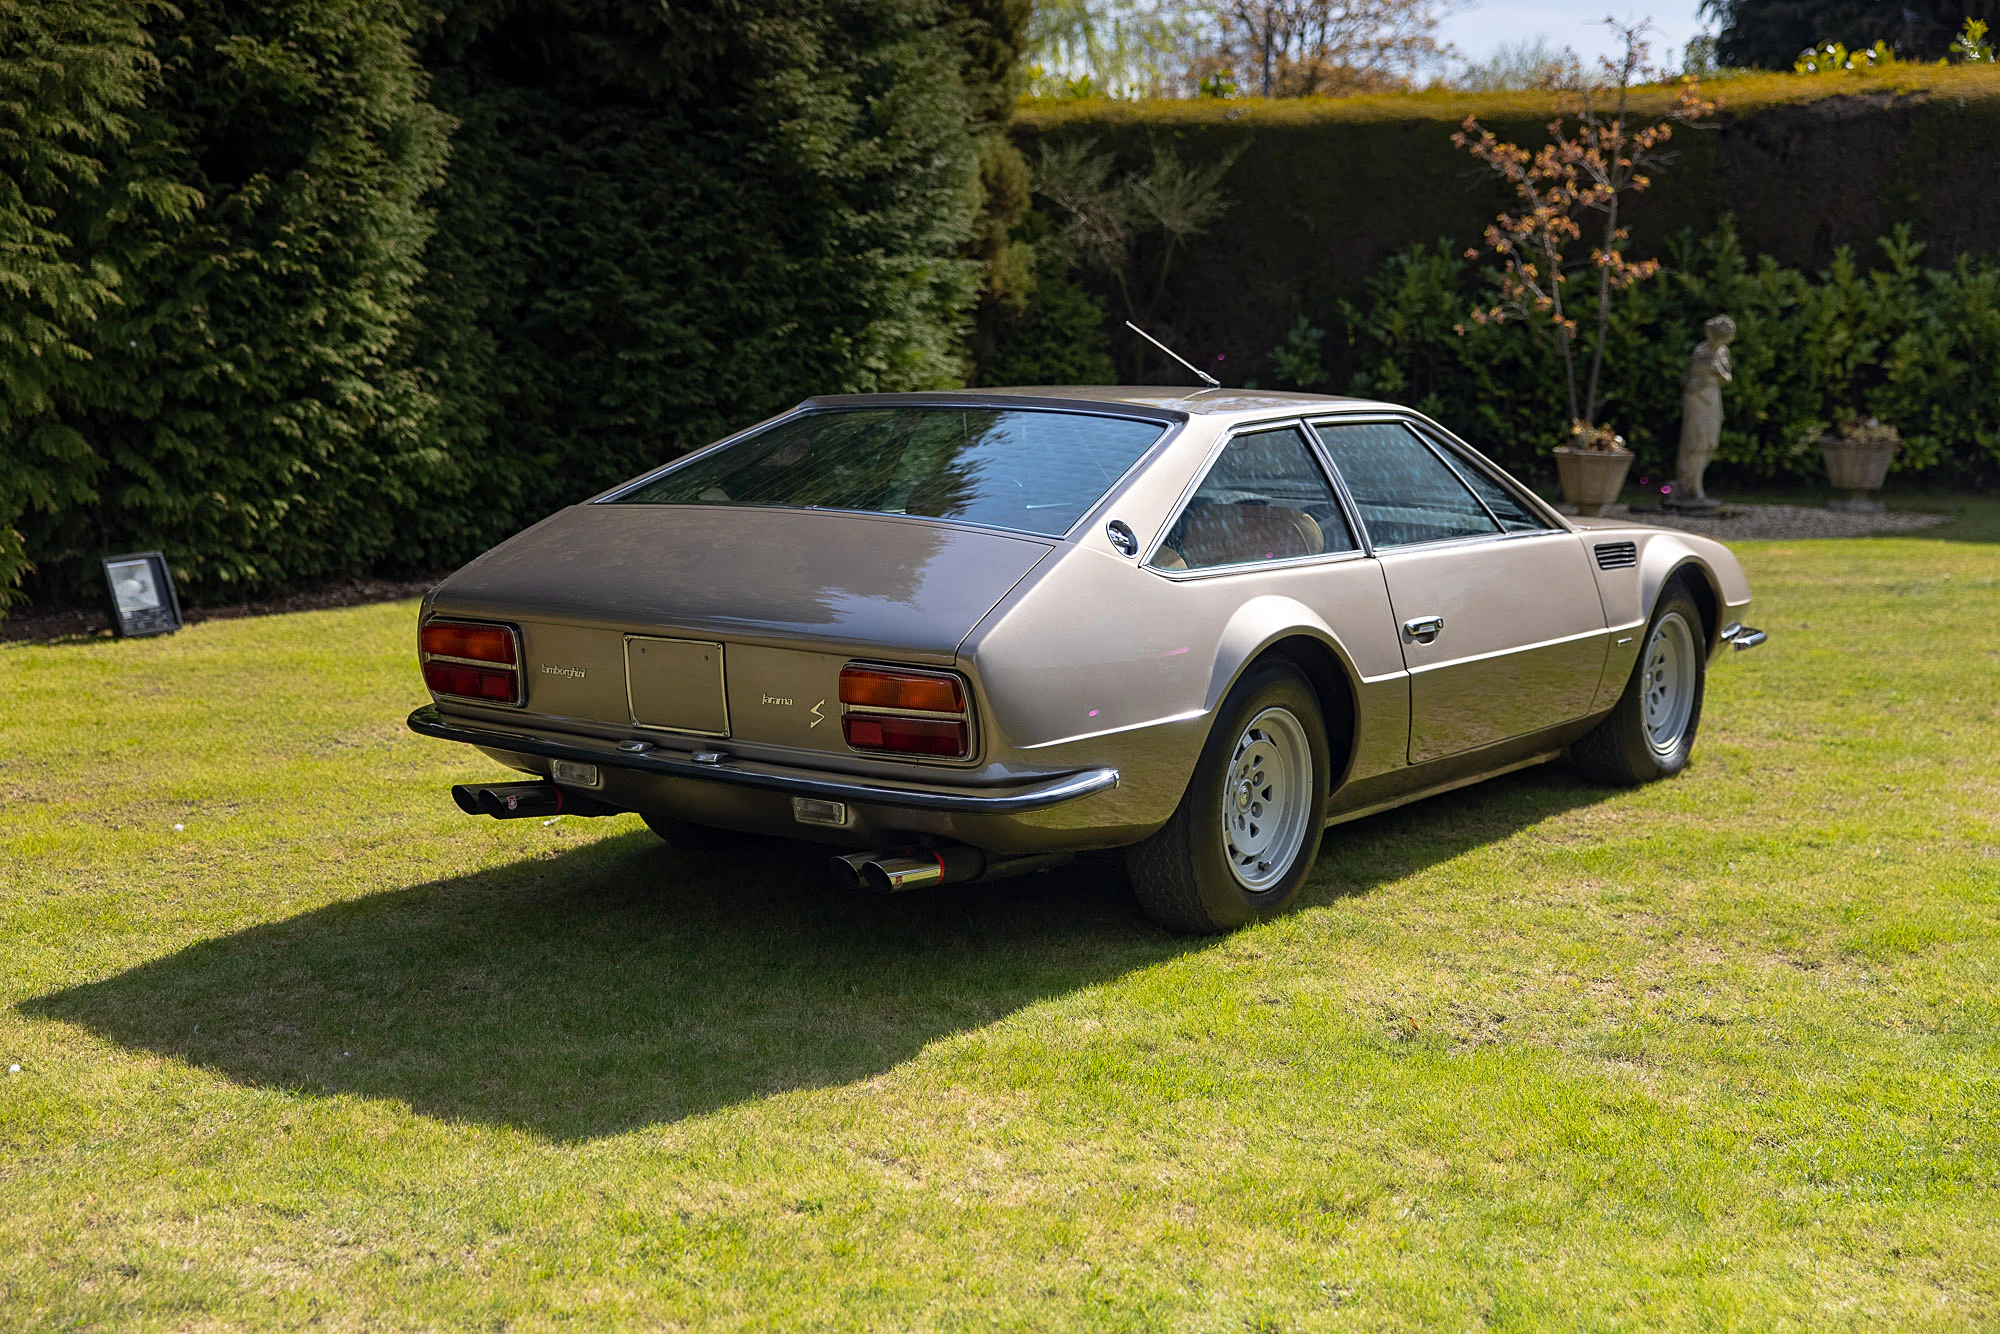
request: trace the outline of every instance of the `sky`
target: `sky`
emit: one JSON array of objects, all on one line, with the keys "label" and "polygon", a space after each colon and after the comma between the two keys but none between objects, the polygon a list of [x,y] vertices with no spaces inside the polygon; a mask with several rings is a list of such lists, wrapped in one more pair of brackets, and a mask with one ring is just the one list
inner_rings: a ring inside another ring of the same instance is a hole
[{"label": "sky", "polygon": [[1623,20],[1650,17],[1659,31],[1653,35],[1655,63],[1679,65],[1685,42],[1702,32],[1714,30],[1714,22],[1701,17],[1697,0],[1659,0],[1633,8],[1606,0],[1535,0],[1532,4],[1511,0],[1476,0],[1467,8],[1449,16],[1442,26],[1447,39],[1468,62],[1485,61],[1500,47],[1544,37],[1554,46],[1570,46],[1588,60],[1613,53],[1609,30],[1600,23],[1609,13]]}]

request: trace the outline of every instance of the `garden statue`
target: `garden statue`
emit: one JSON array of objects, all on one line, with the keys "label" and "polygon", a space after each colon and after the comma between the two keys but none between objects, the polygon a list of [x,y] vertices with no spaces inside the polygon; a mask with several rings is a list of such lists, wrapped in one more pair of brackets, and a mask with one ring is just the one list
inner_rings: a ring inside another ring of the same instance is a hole
[{"label": "garden statue", "polygon": [[1703,475],[1717,449],[1723,420],[1721,387],[1733,377],[1728,345],[1737,331],[1733,320],[1727,315],[1717,315],[1704,323],[1704,338],[1692,354],[1683,378],[1682,423],[1674,488],[1662,508],[1687,511],[1710,511],[1717,507],[1703,492]]}]

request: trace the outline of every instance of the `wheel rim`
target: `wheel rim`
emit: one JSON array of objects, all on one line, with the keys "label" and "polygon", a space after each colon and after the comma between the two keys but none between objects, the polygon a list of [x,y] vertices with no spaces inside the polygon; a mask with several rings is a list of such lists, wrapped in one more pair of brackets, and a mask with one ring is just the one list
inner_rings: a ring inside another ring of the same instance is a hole
[{"label": "wheel rim", "polygon": [[1652,748],[1661,755],[1671,755],[1681,744],[1693,711],[1698,668],[1693,632],[1685,618],[1676,611],[1663,616],[1648,640],[1641,683],[1645,727]]},{"label": "wheel rim", "polygon": [[1289,710],[1273,706],[1253,717],[1236,742],[1222,792],[1222,847],[1234,878],[1247,890],[1263,893],[1286,877],[1306,839],[1312,803],[1313,770],[1311,752],[1303,725]]}]

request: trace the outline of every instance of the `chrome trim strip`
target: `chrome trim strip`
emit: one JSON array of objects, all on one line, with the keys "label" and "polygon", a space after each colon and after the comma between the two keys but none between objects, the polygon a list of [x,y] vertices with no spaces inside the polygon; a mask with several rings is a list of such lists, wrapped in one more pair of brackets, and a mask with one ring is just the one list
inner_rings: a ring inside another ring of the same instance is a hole
[{"label": "chrome trim strip", "polygon": [[1606,636],[1610,633],[1607,629],[1597,628],[1533,643],[1512,646],[1432,664],[1428,664],[1410,669],[1411,676],[1439,670],[1600,637]]},{"label": "chrome trim strip", "polygon": [[1023,752],[1101,738],[1147,728],[1185,722],[1206,716],[1207,710],[1197,708],[1172,715],[1107,729],[1036,743],[1020,745],[1015,748]]},{"label": "chrome trim strip", "polygon": [[[1139,567],[1148,573],[1176,582],[1186,582],[1221,576],[1349,562],[1368,558],[1366,552],[1351,550],[1273,560],[1244,562],[1227,565],[1178,570],[1148,565]],[[1162,537],[1173,528],[1169,524],[1162,532]]]},{"label": "chrome trim strip", "polygon": [[994,793],[925,791],[892,787],[862,781],[812,777],[742,768],[727,759],[712,765],[656,753],[631,754],[514,732],[482,729],[444,722],[434,704],[413,710],[406,722],[410,730],[424,736],[510,752],[579,761],[662,776],[715,782],[863,804],[966,814],[1004,815],[1047,808],[1116,788],[1120,780],[1118,770],[1106,767],[1071,772],[1033,786]]}]

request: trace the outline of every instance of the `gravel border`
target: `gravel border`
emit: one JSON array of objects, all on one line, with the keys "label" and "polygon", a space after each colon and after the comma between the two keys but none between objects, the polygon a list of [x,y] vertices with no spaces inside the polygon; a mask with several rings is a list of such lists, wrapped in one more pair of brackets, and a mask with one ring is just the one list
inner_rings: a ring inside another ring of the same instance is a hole
[{"label": "gravel border", "polygon": [[[1809,506],[1724,503],[1713,515],[1693,516],[1647,507],[1621,505],[1607,506],[1604,517],[1693,532],[1723,540],[1780,540],[1846,538],[1921,530],[1948,522],[1950,515],[1891,511],[1856,513]],[[1574,515],[1574,506],[1558,505],[1563,513]]]}]

